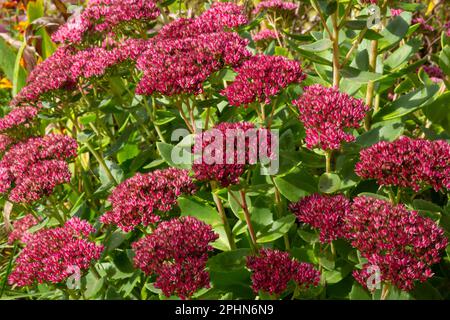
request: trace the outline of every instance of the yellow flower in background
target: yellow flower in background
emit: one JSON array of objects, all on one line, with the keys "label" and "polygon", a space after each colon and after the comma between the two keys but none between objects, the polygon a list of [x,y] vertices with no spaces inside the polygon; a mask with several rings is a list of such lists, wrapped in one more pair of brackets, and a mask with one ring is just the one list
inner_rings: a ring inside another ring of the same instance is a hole
[{"label": "yellow flower in background", "polygon": [[11,89],[12,87],[12,83],[6,78],[1,78],[0,81],[0,89]]}]

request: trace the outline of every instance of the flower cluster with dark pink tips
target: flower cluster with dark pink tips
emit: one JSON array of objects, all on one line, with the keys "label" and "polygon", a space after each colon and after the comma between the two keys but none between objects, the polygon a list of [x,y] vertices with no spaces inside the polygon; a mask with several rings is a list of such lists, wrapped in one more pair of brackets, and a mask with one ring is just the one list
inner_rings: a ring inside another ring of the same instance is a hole
[{"label": "flower cluster with dark pink tips", "polygon": [[159,170],[144,174],[139,173],[123,182],[115,188],[109,198],[112,205],[112,210],[106,213],[101,218],[101,222],[109,224],[116,224],[123,230],[127,232],[132,230],[137,226],[141,224],[145,226],[156,223],[161,219],[157,212],[167,212],[171,210],[175,204],[178,197],[183,194],[192,194],[197,190],[187,170],[183,170],[174,168],[167,169]]},{"label": "flower cluster with dark pink tips", "polygon": [[307,147],[311,149],[316,147],[327,150],[339,149],[343,141],[350,142],[354,141],[355,137],[351,134],[344,131],[347,129],[360,127],[360,122],[364,117],[369,108],[360,100],[341,92],[335,88],[328,88],[317,84],[303,88],[304,92],[298,99],[293,101],[293,104],[299,108],[300,118],[304,125],[306,130],[306,140]]},{"label": "flower cluster with dark pink tips", "polygon": [[153,233],[151,233],[132,245],[135,252],[134,262],[137,267],[143,270],[146,275],[157,275],[155,287],[161,289],[166,296],[176,295],[183,299],[188,298],[199,289],[209,286],[209,275],[205,269],[208,256],[208,252],[214,250],[210,244],[215,241],[219,236],[213,232],[212,227],[193,217],[185,216],[160,223]]},{"label": "flower cluster with dark pink tips", "polygon": [[54,188],[60,184],[70,182],[71,175],[66,161],[76,156],[77,146],[77,142],[72,138],[68,136],[51,134],[43,137],[33,137],[24,142],[20,142],[11,147],[5,154],[0,162],[0,193],[9,193],[9,200],[18,203],[29,203],[38,200],[42,197],[51,194]]},{"label": "flower cluster with dark pink tips", "polygon": [[298,220],[320,230],[320,241],[323,243],[330,242],[339,238],[343,238],[346,236],[345,229],[344,219],[349,213],[351,209],[351,204],[349,200],[342,195],[329,196],[325,195],[314,194],[304,198],[297,202],[290,205],[289,209],[296,216]]},{"label": "flower cluster with dark pink tips", "polygon": [[81,43],[88,33],[102,33],[119,32],[124,29],[122,25],[131,24],[134,22],[138,22],[142,23],[149,22],[156,19],[160,15],[160,11],[156,4],[156,1],[148,0],[91,0],[86,8],[83,12],[76,14],[65,24],[58,29],[52,36],[52,40],[56,42],[77,44]]},{"label": "flower cluster with dark pink tips", "polygon": [[433,275],[431,266],[440,261],[440,253],[446,248],[448,241],[444,235],[444,231],[431,219],[422,217],[415,211],[408,211],[404,205],[393,205],[386,201],[368,197],[363,196],[354,198],[351,213],[345,217],[349,238],[354,247],[360,251],[362,256],[368,260],[361,271],[355,270],[354,275],[356,280],[366,287],[368,278],[372,274],[368,271],[370,266],[377,266],[381,272],[381,281],[391,283],[402,290],[408,291],[413,289],[415,281],[424,282]]},{"label": "flower cluster with dark pink tips", "polygon": [[246,122],[229,123],[225,122],[217,124],[214,128],[196,135],[193,151],[195,159],[192,168],[196,179],[203,181],[216,181],[223,187],[239,183],[239,178],[245,171],[247,165],[256,163],[256,159],[259,150],[264,150],[269,158],[273,156],[272,149],[271,136],[268,130],[263,128],[257,129],[252,123]]},{"label": "flower cluster with dark pink tips", "polygon": [[298,7],[299,6],[295,3],[281,0],[266,0],[261,2],[256,6],[256,7],[253,12],[253,14],[257,14],[265,10],[274,10],[287,12],[291,12],[295,11]]},{"label": "flower cluster with dark pink tips", "polygon": [[429,185],[433,187],[436,191],[450,189],[450,144],[443,140],[431,141],[423,139],[414,139],[403,136],[393,142],[387,142],[383,141],[360,151],[360,160],[356,165],[355,170],[356,174],[365,179],[376,179],[378,184],[382,186],[395,186],[412,188],[416,192]]},{"label": "flower cluster with dark pink tips", "polygon": [[55,228],[40,230],[33,234],[27,239],[25,248],[20,253],[16,261],[16,267],[9,276],[8,281],[11,285],[16,285],[20,287],[33,285],[35,283],[58,283],[65,280],[75,272],[74,268],[79,268],[80,271],[88,269],[93,261],[99,259],[103,249],[103,245],[98,245],[88,240],[88,235],[95,231],[89,223],[78,218],[74,217],[66,222],[64,226]]},{"label": "flower cluster with dark pink tips", "polygon": [[278,39],[276,38],[280,37],[279,33],[277,31],[269,29],[264,29],[252,36],[253,41],[257,42],[261,41],[270,40]]},{"label": "flower cluster with dark pink tips", "polygon": [[273,96],[277,95],[281,90],[294,83],[299,83],[306,78],[298,61],[288,59],[281,56],[270,56],[259,54],[252,57],[236,69],[237,75],[235,79],[222,93],[228,100],[231,105],[236,106],[247,105],[254,102],[258,102],[268,104]]},{"label": "flower cluster with dark pink tips", "polygon": [[2,133],[13,129],[22,128],[27,128],[37,116],[38,112],[37,108],[29,106],[24,107],[15,108],[10,111],[6,116],[0,119],[0,132]]},{"label": "flower cluster with dark pink tips", "polygon": [[299,286],[303,287],[316,286],[320,283],[320,272],[314,269],[312,265],[308,263],[302,263],[291,258],[288,253],[272,249],[261,249],[256,256],[247,256],[247,266],[252,272],[251,278],[252,282],[252,287],[255,293],[262,291],[272,295],[280,295],[287,289],[288,283],[292,280]]},{"label": "flower cluster with dark pink tips", "polygon": [[13,231],[9,234],[8,239],[8,243],[12,245],[15,241],[19,241],[23,243],[27,243],[31,238],[31,233],[28,232],[29,229],[34,226],[38,224],[39,221],[31,214],[27,214],[27,215],[20,219],[21,220],[16,220],[13,224]]}]

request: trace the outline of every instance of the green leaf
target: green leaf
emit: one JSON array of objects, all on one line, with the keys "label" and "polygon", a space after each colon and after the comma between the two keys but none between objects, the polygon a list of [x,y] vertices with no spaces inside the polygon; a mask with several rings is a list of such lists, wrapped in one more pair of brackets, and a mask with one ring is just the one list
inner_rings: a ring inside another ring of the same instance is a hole
[{"label": "green leaf", "polygon": [[441,125],[443,129],[450,133],[450,91],[447,91],[440,95],[437,99],[431,103],[427,105],[422,109],[426,117],[434,123]]},{"label": "green leaf", "polygon": [[335,192],[340,189],[341,184],[341,180],[339,176],[337,174],[333,173],[325,173],[320,176],[318,183],[318,187],[319,191],[325,193],[330,194]]},{"label": "green leaf", "polygon": [[363,288],[360,284],[356,283],[352,286],[352,289],[349,295],[350,300],[372,300],[372,298],[368,291]]},{"label": "green leaf", "polygon": [[319,52],[324,51],[332,47],[332,41],[329,39],[325,38],[317,41],[313,43],[302,45],[299,46],[299,49],[312,52]]},{"label": "green leaf", "polygon": [[374,81],[378,80],[383,77],[383,75],[378,73],[370,72],[366,71],[362,71],[358,69],[348,66],[346,66],[341,70],[342,78],[350,80],[356,83],[367,83],[370,81]]},{"label": "green leaf", "polygon": [[443,212],[443,209],[439,206],[429,201],[428,201],[421,199],[417,199],[413,200],[413,207],[415,210],[419,210],[431,212]]},{"label": "green leaf", "polygon": [[396,50],[384,61],[384,65],[388,67],[392,70],[397,68],[408,61],[413,55],[417,53],[422,46],[422,41],[417,38],[413,38],[405,44]]},{"label": "green leaf", "polygon": [[227,272],[236,271],[242,269],[246,267],[246,257],[251,255],[251,250],[247,248],[240,248],[240,249],[224,252],[218,254],[212,257],[208,260],[207,265],[210,271],[223,272]]},{"label": "green leaf", "polygon": [[121,164],[130,159],[132,159],[139,155],[140,151],[138,145],[129,143],[130,144],[125,144],[121,150],[117,153],[117,159],[120,165]]},{"label": "green leaf", "polygon": [[301,170],[295,170],[294,172],[284,176],[276,177],[274,180],[275,184],[279,190],[282,195],[292,202],[296,201],[300,198],[313,193],[317,192],[317,181],[315,177],[311,175],[304,168]]},{"label": "green leaf", "polygon": [[383,108],[373,116],[373,123],[377,122],[394,119],[404,116],[419,109],[423,107],[430,102],[435,96],[439,89],[439,86],[435,84],[435,85],[426,86],[422,88],[417,89],[409,93],[402,96],[398,99],[393,102],[389,105]]},{"label": "green leaf", "polygon": [[181,216],[191,216],[195,217],[204,222],[214,227],[222,224],[219,214],[216,209],[208,205],[204,202],[200,202],[198,199],[192,198],[180,197],[177,202],[181,210]]},{"label": "green leaf", "polygon": [[184,148],[179,146],[175,146],[162,142],[157,142],[157,148],[162,158],[172,167],[183,169],[190,169],[192,165],[191,156],[190,152]]},{"label": "green leaf", "polygon": [[446,75],[450,75],[450,45],[446,45],[442,50],[440,54],[439,55],[439,65],[440,67]]},{"label": "green leaf", "polygon": [[384,37],[379,40],[379,50],[382,51],[387,49],[399,42],[405,37],[408,31],[410,23],[411,25],[412,13],[404,11],[398,16],[394,17],[388,24],[380,33]]},{"label": "green leaf", "polygon": [[355,143],[363,147],[368,147],[372,145],[381,141],[387,141],[391,142],[395,140],[403,134],[404,130],[404,124],[395,121],[382,126],[373,127],[372,129],[364,133],[356,138]]},{"label": "green leaf", "polygon": [[257,243],[264,243],[271,242],[281,237],[286,234],[295,222],[295,216],[289,215],[272,222],[274,223],[266,230],[262,232],[257,234]]}]

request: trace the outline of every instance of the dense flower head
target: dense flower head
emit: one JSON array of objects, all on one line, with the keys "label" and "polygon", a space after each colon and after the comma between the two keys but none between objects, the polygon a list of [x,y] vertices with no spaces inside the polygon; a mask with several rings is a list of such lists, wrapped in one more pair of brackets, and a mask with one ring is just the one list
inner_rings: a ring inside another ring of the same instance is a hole
[{"label": "dense flower head", "polygon": [[427,22],[429,21],[427,20],[426,20],[422,17],[416,17],[412,19],[412,23],[415,24],[420,24],[420,25],[423,29],[431,32],[435,30],[433,26]]},{"label": "dense flower head", "polygon": [[381,273],[381,281],[388,282],[403,290],[411,290],[414,286],[414,281],[424,282],[433,275],[431,266],[440,261],[440,253],[447,246],[448,242],[443,230],[431,219],[422,217],[415,211],[410,211],[403,205],[393,205],[386,201],[368,197],[362,196],[354,199],[351,212],[346,218],[349,238],[353,246],[359,250],[362,256],[368,260],[361,271],[356,270],[353,275],[363,286],[367,286],[368,269],[371,265],[379,268]]},{"label": "dense flower head", "polygon": [[159,41],[166,39],[180,39],[190,37],[196,37],[202,34],[214,33],[228,31],[237,27],[247,24],[248,20],[244,12],[244,7],[228,2],[215,2],[208,11],[207,10],[199,16],[194,18],[179,18],[162,27],[155,39]]},{"label": "dense flower head", "polygon": [[294,60],[290,60],[281,56],[270,56],[259,54],[254,56],[235,69],[237,75],[235,79],[222,93],[228,100],[231,105],[236,106],[247,105],[253,102],[258,102],[268,104],[271,98],[276,95],[284,88],[293,83],[300,83],[306,77],[302,70],[300,63]]},{"label": "dense flower head", "polygon": [[8,135],[4,134],[0,134],[0,153],[4,153],[8,148],[9,147],[14,143],[14,139]]},{"label": "dense flower head", "polygon": [[299,6],[295,3],[289,2],[281,0],[264,0],[257,5],[253,12],[253,14],[257,14],[262,11],[267,10],[272,10],[288,12],[294,12],[298,7]]},{"label": "dense flower head", "polygon": [[278,32],[274,30],[268,29],[263,29],[257,33],[252,37],[253,41],[257,42],[267,40],[271,40],[276,39],[280,36]]},{"label": "dense flower head", "polygon": [[157,223],[160,219],[159,212],[167,212],[171,210],[176,203],[177,198],[182,194],[191,194],[195,192],[196,188],[187,170],[172,168],[158,170],[144,174],[139,173],[123,182],[115,188],[109,198],[112,205],[112,209],[101,217],[101,221],[105,223],[118,225],[123,231],[130,231],[140,224],[146,226],[150,224]]},{"label": "dense flower head", "polygon": [[146,48],[147,42],[143,40],[135,39],[127,39],[120,43],[114,42],[110,46],[90,47],[79,51],[69,47],[59,47],[55,53],[40,64],[33,70],[27,79],[26,85],[12,101],[12,105],[16,105],[38,101],[42,95],[51,93],[57,90],[70,90],[75,88],[80,78],[87,79],[99,77],[104,75],[108,69],[127,61],[134,61],[142,50]]},{"label": "dense flower head", "polygon": [[196,291],[201,288],[209,286],[209,276],[205,269],[208,256],[208,252],[214,250],[210,244],[215,241],[219,236],[213,232],[212,227],[193,217],[185,216],[160,223],[153,233],[146,236],[132,245],[135,252],[134,262],[137,267],[143,270],[146,275],[157,275],[157,279],[154,286],[161,289],[166,296],[177,295],[182,298],[190,297]]},{"label": "dense flower head", "polygon": [[8,243],[12,245],[15,241],[19,241],[23,243],[27,243],[30,238],[31,240],[31,233],[28,232],[29,229],[34,226],[38,224],[40,222],[31,214],[27,214],[27,215],[20,219],[13,222],[13,231],[9,234],[8,239]]},{"label": "dense flower head", "polygon": [[99,259],[100,255],[103,250],[103,246],[97,245],[88,239],[89,234],[95,231],[89,223],[78,218],[74,217],[67,221],[64,226],[60,227],[40,230],[32,234],[28,239],[25,247],[20,253],[15,263],[16,267],[10,275],[8,280],[11,285],[16,285],[20,287],[27,286],[37,283],[60,283],[79,270],[86,270],[90,265],[93,260]]},{"label": "dense flower head", "polygon": [[60,27],[52,36],[53,41],[57,42],[78,44],[82,42],[86,35],[94,33],[98,33],[119,32],[125,29],[121,26],[135,22],[146,23],[155,19],[160,15],[160,11],[156,5],[156,1],[148,0],[91,0],[85,10],[77,13],[70,18],[68,22]]},{"label": "dense flower head", "polygon": [[37,108],[29,106],[24,107],[15,108],[10,111],[6,116],[0,119],[0,132],[4,132],[13,129],[23,127],[27,128],[37,116],[38,110]]},{"label": "dense flower head", "polygon": [[297,202],[290,205],[290,209],[296,216],[298,220],[320,230],[320,241],[323,243],[328,242],[345,237],[344,217],[348,215],[351,207],[350,201],[342,195],[331,196],[325,195],[314,194],[304,198]]},{"label": "dense flower head", "polygon": [[272,159],[273,155],[272,144],[272,137],[269,130],[262,128],[256,129],[253,123],[245,122],[232,123],[224,122],[218,124],[208,131],[203,132],[196,134],[193,150],[195,160],[192,168],[196,179],[203,181],[217,181],[223,187],[239,183],[239,177],[244,173],[245,169],[248,164],[255,164],[257,156],[265,152],[268,159]]},{"label": "dense flower head", "polygon": [[66,161],[76,156],[77,144],[73,138],[63,135],[50,134],[43,137],[34,137],[14,145],[7,151],[0,162],[0,193],[9,193],[9,198],[12,202],[29,203],[37,200],[46,195],[49,195],[57,185],[70,181],[71,175]]},{"label": "dense flower head", "polygon": [[356,165],[355,170],[356,174],[365,179],[376,179],[378,184],[384,186],[395,186],[412,188],[416,192],[428,185],[433,187],[436,191],[444,189],[450,189],[450,144],[443,140],[431,141],[423,139],[414,139],[403,136],[393,142],[387,142],[383,141],[360,151],[360,160]]},{"label": "dense flower head", "polygon": [[252,288],[255,293],[263,291],[269,294],[282,294],[286,289],[288,284],[292,279],[299,286],[307,287],[311,285],[317,286],[320,281],[320,275],[319,271],[315,270],[311,264],[307,263],[302,263],[291,258],[288,253],[272,249],[261,249],[257,256],[247,256],[247,266],[252,272],[251,278],[252,282]]},{"label": "dense flower head", "polygon": [[63,89],[70,89],[75,87],[76,82],[70,75],[68,71],[71,68],[73,61],[71,60],[72,50],[65,47],[59,47],[51,56],[35,67],[29,75],[27,79],[26,85],[12,101],[12,105],[16,105],[20,103],[36,101],[43,94],[54,90]]},{"label": "dense flower head", "polygon": [[150,95],[156,92],[170,96],[183,93],[198,94],[203,91],[203,84],[208,78],[213,73],[220,70],[226,66],[236,66],[249,57],[250,53],[246,48],[248,40],[241,38],[237,33],[223,32],[216,33],[201,34],[196,37],[190,37],[178,39],[167,39],[163,41],[157,41],[146,50],[137,60],[137,68],[143,72],[143,76],[137,87],[136,93]]},{"label": "dense flower head", "polygon": [[392,17],[399,16],[403,11],[402,9],[392,8],[390,9],[390,13]]},{"label": "dense flower head", "polygon": [[446,77],[445,76],[444,72],[437,66],[433,65],[429,65],[427,66],[423,66],[423,69],[427,74],[433,82],[439,82]]},{"label": "dense flower head", "polygon": [[292,103],[299,108],[300,118],[304,125],[306,130],[306,143],[308,148],[318,147],[324,150],[328,150],[339,149],[343,141],[350,142],[354,141],[355,137],[351,134],[344,131],[345,129],[354,128],[358,128],[368,108],[363,101],[352,97],[346,94],[341,92],[336,88],[327,88],[317,84],[303,88],[305,93]]}]

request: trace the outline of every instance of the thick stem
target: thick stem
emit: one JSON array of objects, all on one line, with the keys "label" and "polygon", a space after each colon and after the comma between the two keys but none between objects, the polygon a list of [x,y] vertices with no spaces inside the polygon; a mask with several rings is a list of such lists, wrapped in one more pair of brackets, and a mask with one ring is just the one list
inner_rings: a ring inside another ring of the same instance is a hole
[{"label": "thick stem", "polygon": [[245,195],[245,191],[241,190],[240,192],[241,200],[242,201],[241,206],[244,212],[244,215],[252,244],[253,247],[255,251],[258,251],[258,248],[256,235],[253,227],[251,221],[250,215],[246,201]]},{"label": "thick stem", "polygon": [[382,300],[386,300],[387,297],[389,293],[390,289],[390,285],[388,283],[384,283],[382,288],[381,299]]},{"label": "thick stem", "polygon": [[[273,176],[270,176],[271,179],[274,186],[275,192],[275,201],[277,209],[278,217],[279,218],[283,217],[282,216],[283,210],[282,206],[281,195],[276,185],[275,184]],[[285,247],[286,250],[290,250],[290,247],[289,238],[287,234],[284,234],[283,239],[284,239]]]},{"label": "thick stem", "polygon": [[118,185],[119,183],[113,175],[107,166],[104,160],[97,152],[91,144],[88,141],[84,143],[90,152],[95,158],[104,171],[108,178],[114,185]]},{"label": "thick stem", "polygon": [[[378,51],[378,41],[376,40],[372,40],[371,43],[371,47],[369,61],[369,69],[371,72],[375,72],[376,68],[376,63]],[[372,108],[374,95],[375,83],[374,81],[369,81],[367,85],[366,99],[365,102],[370,108]],[[366,115],[364,121],[364,127],[366,131],[370,130],[371,126],[371,114],[370,109],[369,111]]]},{"label": "thick stem", "polygon": [[332,171],[332,167],[331,163],[332,157],[332,150],[328,150],[325,152],[326,164],[326,173],[331,173]]},{"label": "thick stem", "polygon": [[235,250],[236,246],[231,228],[228,222],[224,208],[222,202],[215,192],[217,190],[217,186],[215,182],[211,182],[212,193],[214,201],[218,210],[220,216],[224,227],[228,242],[231,250]]},{"label": "thick stem", "polygon": [[333,39],[332,37],[333,47],[333,86],[337,88],[339,87],[340,75],[339,53],[339,32],[337,18],[338,20],[338,8],[335,13],[332,15],[333,33]]}]

